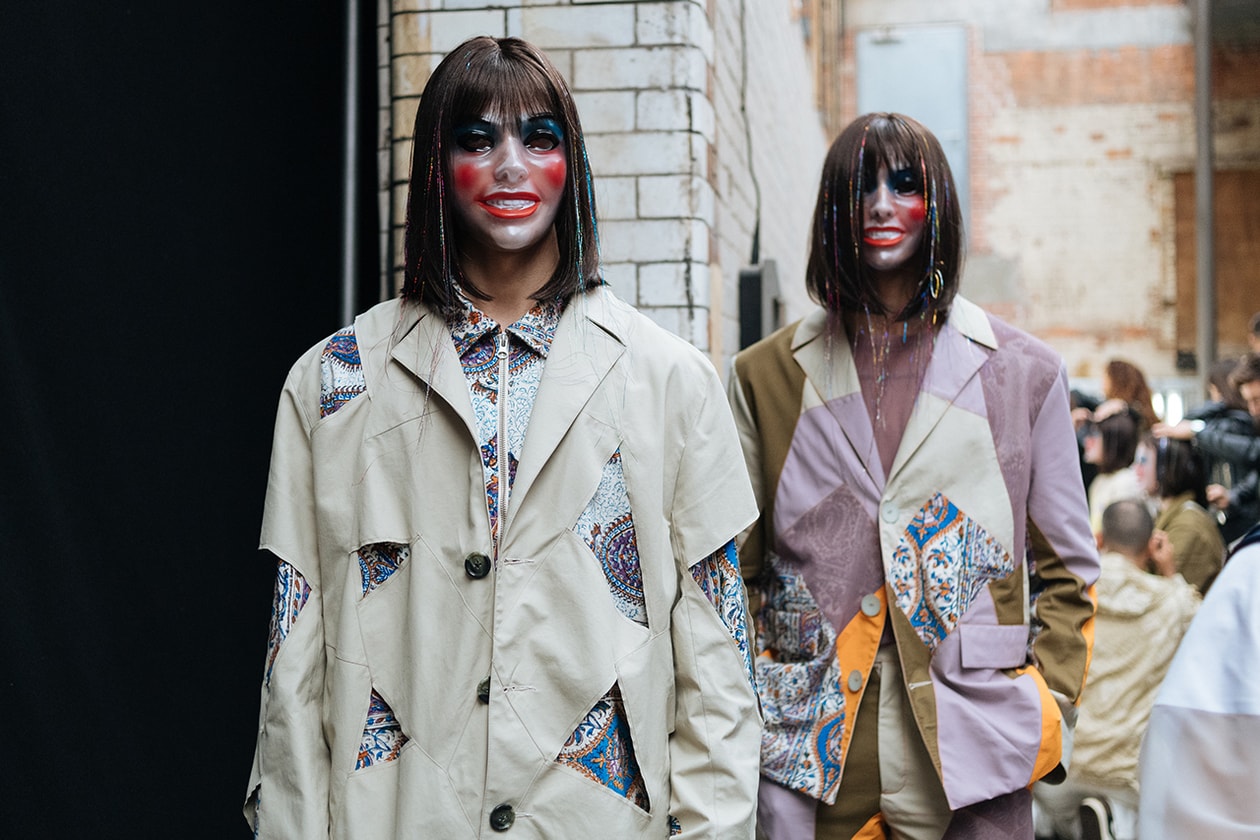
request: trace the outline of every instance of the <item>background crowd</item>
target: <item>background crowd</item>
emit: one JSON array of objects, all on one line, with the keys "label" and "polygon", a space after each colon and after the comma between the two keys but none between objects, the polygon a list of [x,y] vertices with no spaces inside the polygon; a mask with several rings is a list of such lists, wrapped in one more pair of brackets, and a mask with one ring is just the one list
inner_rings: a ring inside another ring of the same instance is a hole
[{"label": "background crowd", "polygon": [[[1101,396],[1073,391],[1073,414],[1090,513],[1101,561],[1093,657],[1076,729],[1074,751],[1067,783],[1057,786],[1038,783],[1033,790],[1039,838],[1132,840],[1147,821],[1150,792],[1138,785],[1157,769],[1152,754],[1168,755],[1164,733],[1146,738],[1148,727],[1175,656],[1202,602],[1230,557],[1230,551],[1260,519],[1260,313],[1250,320],[1248,354],[1219,360],[1210,370],[1207,399],[1175,423],[1163,423],[1142,370],[1127,360],[1111,359],[1105,367]],[[1245,622],[1230,631],[1242,647],[1247,626]],[[1179,745],[1178,761],[1194,761],[1185,744]],[[1211,645],[1218,660],[1223,654],[1218,634]],[[1209,610],[1219,625],[1224,609]]]}]

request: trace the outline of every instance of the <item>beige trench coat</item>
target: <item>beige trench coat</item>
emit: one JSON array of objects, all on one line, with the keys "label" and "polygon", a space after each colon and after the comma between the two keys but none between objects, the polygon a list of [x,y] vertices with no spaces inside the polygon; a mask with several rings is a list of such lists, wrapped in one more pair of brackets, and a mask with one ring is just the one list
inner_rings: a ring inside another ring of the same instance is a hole
[{"label": "beige trench coat", "polygon": [[[502,529],[500,562],[482,580],[465,575],[464,556],[493,550],[468,387],[444,320],[421,307],[391,300],[355,320],[367,392],[320,420],[320,344],[294,365],[280,399],[261,544],[304,576],[311,593],[279,650],[263,698],[246,811],[264,838],[667,838],[672,814],[686,838],[752,838],[761,718],[743,659],[730,633],[687,571],[750,524],[757,513],[719,378],[703,355],[600,288],[574,298],[560,320],[536,400]],[[598,561],[571,528],[599,484],[602,468],[619,448],[634,518],[648,624],[641,627],[616,611]],[[613,683],[619,684],[650,803],[649,813],[554,761],[575,727]],[[386,699],[408,739],[395,760],[354,770],[372,691]],[[355,551],[380,541],[409,545],[409,558],[384,584],[364,595]],[[515,820],[503,835],[489,828],[491,811],[507,804]],[[490,676],[490,703],[478,702],[478,685]]]}]

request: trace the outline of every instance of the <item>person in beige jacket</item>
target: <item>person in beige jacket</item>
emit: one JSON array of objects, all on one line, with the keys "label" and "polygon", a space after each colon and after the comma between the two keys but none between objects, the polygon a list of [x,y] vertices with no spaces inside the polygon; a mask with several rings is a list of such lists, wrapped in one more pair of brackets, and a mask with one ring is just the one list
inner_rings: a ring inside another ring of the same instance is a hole
[{"label": "person in beige jacket", "polygon": [[280,561],[256,748],[245,811],[261,838],[646,838],[753,838],[761,719],[752,680],[744,594],[733,540],[757,515],[735,428],[713,366],[699,352],[618,300],[599,278],[594,198],[578,117],[565,81],[542,53],[522,40],[480,37],[461,44],[435,69],[417,109],[402,298],[378,305],[299,359],[280,400],[261,541]]},{"label": "person in beige jacket", "polygon": [[1114,502],[1103,511],[1102,551],[1093,655],[1077,721],[1072,758],[1066,783],[1056,786],[1039,783],[1034,786],[1040,836],[1081,837],[1079,808],[1087,796],[1107,803],[1114,818],[1111,831],[1116,840],[1134,840],[1136,833],[1139,750],[1157,692],[1179,643],[1200,605],[1199,592],[1178,573],[1169,536],[1154,529],[1152,517],[1142,500],[1132,499]]}]

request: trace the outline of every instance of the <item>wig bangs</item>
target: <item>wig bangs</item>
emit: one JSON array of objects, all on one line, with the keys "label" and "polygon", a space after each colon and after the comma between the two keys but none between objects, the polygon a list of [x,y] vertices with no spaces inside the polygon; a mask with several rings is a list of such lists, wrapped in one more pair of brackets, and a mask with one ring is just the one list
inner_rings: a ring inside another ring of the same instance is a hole
[{"label": "wig bangs", "polygon": [[498,60],[481,62],[469,67],[451,101],[451,127],[463,122],[489,117],[504,121],[513,121],[524,115],[533,116],[548,115],[558,120],[567,134],[572,128],[566,124],[567,117],[552,84],[541,67],[519,60],[506,61],[498,56]]}]

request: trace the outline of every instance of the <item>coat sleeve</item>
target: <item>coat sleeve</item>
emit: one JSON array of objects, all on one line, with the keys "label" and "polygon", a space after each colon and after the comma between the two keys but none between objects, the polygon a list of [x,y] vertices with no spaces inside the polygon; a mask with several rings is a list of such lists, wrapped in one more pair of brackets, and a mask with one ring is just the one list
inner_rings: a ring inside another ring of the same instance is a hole
[{"label": "coat sleeve", "polygon": [[679,595],[670,620],[675,663],[675,727],[670,737],[672,836],[683,838],[753,838],[759,766],[761,716],[751,681],[745,600],[732,538],[752,521],[755,510],[735,430],[715,373],[709,368],[707,394],[687,423],[670,518],[679,573]]},{"label": "coat sleeve", "polygon": [[1195,435],[1195,442],[1203,451],[1212,456],[1235,463],[1249,463],[1255,468],[1260,468],[1260,435],[1237,432],[1228,421],[1210,421],[1204,429]]},{"label": "coat sleeve", "polygon": [[325,661],[322,599],[317,558],[310,436],[312,424],[310,407],[318,406],[315,397],[302,398],[300,362],[285,387],[278,410],[260,548],[268,549],[278,560],[277,584],[261,698],[256,747],[244,810],[257,838],[326,838],[328,831],[329,750],[321,729]]},{"label": "coat sleeve", "polygon": [[1028,544],[1034,571],[1030,607],[1038,629],[1033,641],[1034,663],[1060,706],[1064,723],[1064,765],[1070,752],[1071,730],[1075,720],[1074,705],[1079,702],[1092,650],[1096,584],[1100,569],[1075,451],[1075,437],[1070,416],[1067,378],[1062,366],[1035,416],[1030,452],[1032,461],[1027,509]]}]

